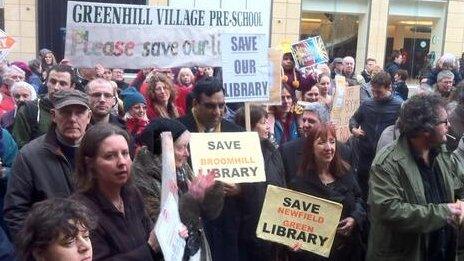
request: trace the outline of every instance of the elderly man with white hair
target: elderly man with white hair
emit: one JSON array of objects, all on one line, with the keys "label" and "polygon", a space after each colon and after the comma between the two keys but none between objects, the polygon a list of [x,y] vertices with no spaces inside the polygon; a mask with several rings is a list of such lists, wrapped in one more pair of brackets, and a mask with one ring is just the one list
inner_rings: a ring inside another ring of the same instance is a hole
[{"label": "elderly man with white hair", "polygon": [[14,99],[15,103],[15,109],[4,114],[0,119],[0,126],[6,129],[11,132],[14,124],[14,120],[16,116],[16,113],[19,107],[20,107],[28,101],[37,99],[37,94],[35,88],[30,84],[23,81],[14,83],[10,90],[11,95]]},{"label": "elderly man with white hair", "polygon": [[432,69],[432,70],[430,74],[427,79],[427,84],[431,86],[432,86],[438,82],[438,75],[441,71],[448,70],[452,72],[454,76],[454,80],[453,85],[455,85],[459,83],[462,79],[462,78],[459,72],[459,64],[458,60],[454,55],[449,53],[445,53],[444,55],[439,58],[436,64],[436,67]]},{"label": "elderly man with white hair", "polygon": [[443,70],[438,73],[437,77],[437,81],[435,85],[433,86],[433,90],[442,97],[449,100],[450,96],[451,93],[454,87],[454,83],[455,75],[449,70]]},{"label": "elderly man with white hair", "polygon": [[16,82],[25,81],[25,72],[18,67],[13,65],[6,68],[3,74],[3,81],[0,87],[0,118],[6,113],[15,109],[15,104],[10,91],[12,85]]},{"label": "elderly man with white hair", "polygon": [[342,73],[346,80],[349,86],[352,86],[365,84],[365,80],[359,73],[358,76],[355,72],[355,62],[354,58],[350,56],[347,56],[343,58],[343,69]]}]

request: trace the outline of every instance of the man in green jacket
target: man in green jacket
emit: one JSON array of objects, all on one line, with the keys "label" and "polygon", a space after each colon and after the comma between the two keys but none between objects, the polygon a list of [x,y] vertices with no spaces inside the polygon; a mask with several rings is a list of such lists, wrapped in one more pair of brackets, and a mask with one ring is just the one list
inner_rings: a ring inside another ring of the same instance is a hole
[{"label": "man in green jacket", "polygon": [[399,124],[400,136],[395,142],[378,153],[372,164],[370,175],[369,190],[369,200],[371,225],[367,260],[406,260],[411,261],[418,260],[454,260],[457,255],[457,246],[455,222],[462,212],[460,204],[454,202],[463,196],[460,190],[461,184],[455,177],[455,167],[451,160],[451,153],[447,151],[444,145],[449,125],[447,117],[445,101],[437,95],[416,95],[406,102],[401,112]]},{"label": "man in green jacket", "polygon": [[36,100],[28,102],[23,106],[21,106],[18,110],[15,120],[12,133],[17,143],[20,148],[29,142],[45,133],[50,129],[51,123],[51,109],[53,109],[52,101],[54,93],[60,90],[74,89],[74,82],[75,74],[71,66],[63,65],[56,65],[49,69],[47,80],[46,78],[47,93]]}]

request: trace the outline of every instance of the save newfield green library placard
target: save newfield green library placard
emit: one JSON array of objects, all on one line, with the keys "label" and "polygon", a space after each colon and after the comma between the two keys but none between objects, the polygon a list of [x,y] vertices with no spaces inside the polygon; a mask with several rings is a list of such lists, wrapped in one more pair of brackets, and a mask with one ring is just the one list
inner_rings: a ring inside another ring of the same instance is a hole
[{"label": "save newfield green library placard", "polygon": [[262,182],[266,180],[264,166],[264,162],[261,150],[260,141],[257,132],[231,132],[229,133],[191,133],[190,149],[191,155],[192,167],[196,175],[201,170],[205,174],[212,170],[215,174],[215,179],[221,181],[228,183],[243,183]]},{"label": "save newfield green library placard", "polygon": [[283,244],[291,247],[298,243],[302,244],[301,249],[326,257],[329,257],[331,249],[339,222],[343,206],[341,204],[284,188],[268,185],[266,195],[256,233],[258,238]]}]

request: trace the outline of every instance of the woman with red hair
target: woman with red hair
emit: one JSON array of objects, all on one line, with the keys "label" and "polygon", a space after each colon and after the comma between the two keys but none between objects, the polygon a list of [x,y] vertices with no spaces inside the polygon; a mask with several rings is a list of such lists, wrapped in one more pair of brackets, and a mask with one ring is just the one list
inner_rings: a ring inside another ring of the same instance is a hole
[{"label": "woman with red hair", "polygon": [[[311,128],[305,143],[300,168],[295,178],[289,182],[288,187],[294,190],[317,197],[337,202],[343,205],[342,213],[334,243],[328,260],[358,260],[363,260],[364,252],[361,243],[361,230],[366,219],[366,212],[359,187],[353,174],[351,173],[349,165],[341,159],[337,148],[336,131],[333,125],[325,123],[321,123]],[[327,260],[326,259],[305,251],[298,251],[291,254],[290,260]]]},{"label": "woman with red hair", "polygon": [[158,118],[169,118],[174,119],[184,114],[183,110],[176,106],[175,102],[176,98],[176,94],[173,83],[165,74],[156,72],[156,73],[151,74],[147,80],[148,87],[147,100],[147,114],[149,121]]}]

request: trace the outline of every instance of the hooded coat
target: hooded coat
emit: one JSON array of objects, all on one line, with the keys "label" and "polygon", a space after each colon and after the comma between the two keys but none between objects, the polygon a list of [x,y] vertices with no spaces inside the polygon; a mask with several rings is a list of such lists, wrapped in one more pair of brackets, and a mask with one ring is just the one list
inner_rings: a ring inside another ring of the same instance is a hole
[{"label": "hooded coat", "polygon": [[[206,191],[203,201],[201,202],[195,199],[188,193],[182,190],[185,185],[178,175],[179,199],[179,212],[182,223],[186,226],[189,231],[189,238],[187,239],[186,252],[190,251],[196,253],[196,250],[201,249],[201,255],[200,260],[212,260],[207,240],[203,230],[202,218],[209,220],[217,218],[222,210],[224,199],[223,184],[217,181],[213,187]],[[161,195],[161,178],[162,165],[160,155],[155,155],[148,150],[147,147],[142,147],[136,156],[132,165],[132,172],[134,184],[141,192],[148,214],[153,223],[156,223],[160,211]],[[193,175],[192,170],[186,162],[177,172],[181,171],[187,174],[188,179],[192,181]],[[189,254],[185,252],[183,260],[188,260]]]}]

